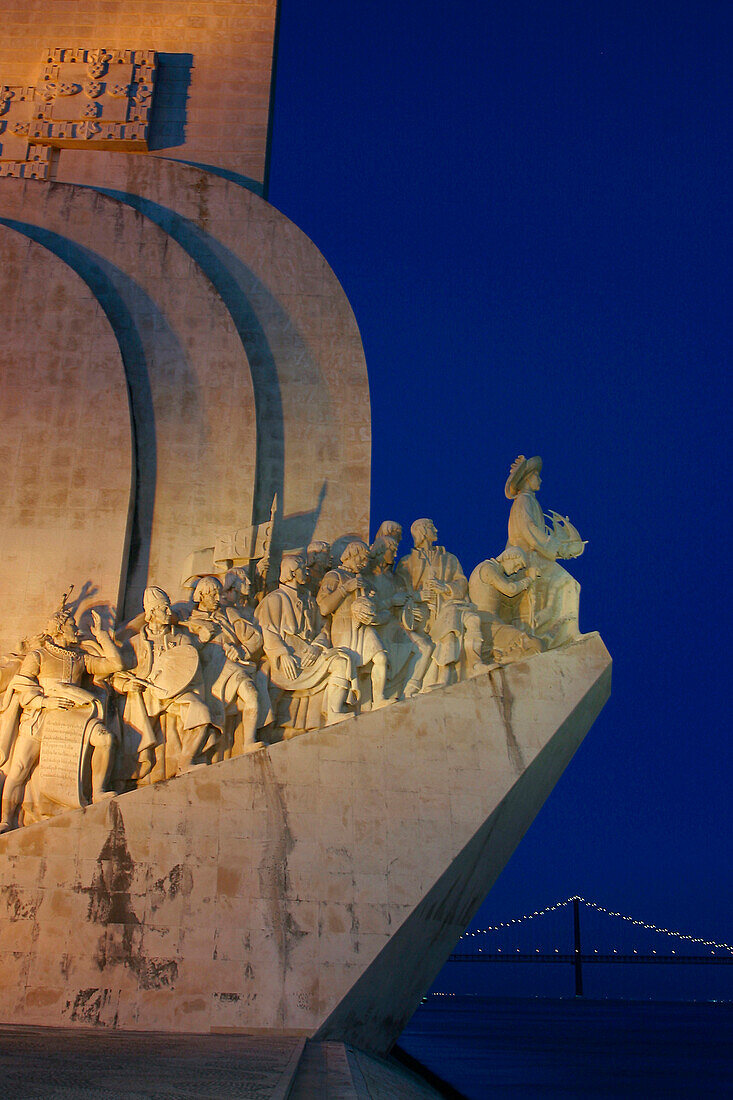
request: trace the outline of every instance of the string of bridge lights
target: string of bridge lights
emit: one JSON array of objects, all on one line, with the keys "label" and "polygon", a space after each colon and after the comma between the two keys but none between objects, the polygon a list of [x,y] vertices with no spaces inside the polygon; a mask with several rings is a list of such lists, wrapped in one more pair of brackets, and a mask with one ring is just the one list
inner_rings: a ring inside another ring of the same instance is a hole
[{"label": "string of bridge lights", "polygon": [[601,904],[578,895],[575,895],[544,908],[482,929],[468,931],[462,934],[461,939],[470,938],[514,927],[564,908],[576,901],[605,915],[625,921],[637,927],[694,944],[727,951],[733,954],[733,944],[708,940],[701,937],[696,937],[658,926],[652,922],[647,922],[633,918],[632,916],[609,910]]}]

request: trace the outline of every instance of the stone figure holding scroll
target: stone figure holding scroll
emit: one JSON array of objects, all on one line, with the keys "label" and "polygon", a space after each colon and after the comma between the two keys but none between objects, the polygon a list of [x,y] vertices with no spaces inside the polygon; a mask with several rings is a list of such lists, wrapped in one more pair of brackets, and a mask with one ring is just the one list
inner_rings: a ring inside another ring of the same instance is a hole
[{"label": "stone figure holding scroll", "polygon": [[386,694],[388,670],[387,651],[375,628],[380,621],[380,614],[374,596],[374,588],[368,575],[369,559],[369,548],[362,540],[351,540],[343,550],[340,566],[327,573],[320,587],[317,599],[319,609],[324,618],[330,620],[331,641],[334,646],[350,651],[358,669],[369,678],[371,690],[371,706],[375,709],[385,705],[389,701]]},{"label": "stone figure holding scroll", "polygon": [[6,691],[2,716],[3,740],[10,757],[3,791],[0,833],[14,828],[16,812],[23,798],[26,784],[39,763],[38,792],[41,798],[67,808],[83,806],[88,798],[82,786],[86,756],[91,752],[91,795],[94,802],[104,797],[113,759],[114,737],[104,725],[103,707],[99,697],[81,685],[86,676],[101,680],[122,669],[123,661],[119,650],[108,631],[102,629],[100,616],[93,611],[91,633],[97,644],[82,642],[72,608],[67,604],[65,596],[60,609],[50,619],[39,645],[27,653]]},{"label": "stone figure holding scroll", "polygon": [[355,676],[354,661],[350,652],[332,647],[327,626],[307,585],[307,568],[302,556],[287,555],[282,558],[279,587],[264,597],[255,613],[262,630],[264,648],[273,686],[279,692],[287,710],[286,717],[280,712],[281,724],[285,725],[289,734],[333,723],[348,716],[347,707]]},{"label": "stone figure holding scroll", "polygon": [[443,686],[486,669],[481,656],[483,642],[478,612],[468,599],[468,583],[457,558],[436,544],[437,531],[432,519],[417,519],[410,528],[415,547],[398,565],[396,573],[412,596],[435,646],[432,657],[432,665],[424,686]]},{"label": "stone figure holding scroll", "polygon": [[521,454],[512,465],[505,487],[505,496],[512,501],[508,525],[508,545],[519,547],[527,554],[528,565],[538,568],[539,577],[525,601],[524,618],[532,632],[543,640],[547,647],[554,648],[579,636],[579,583],[557,563],[557,559],[578,557],[583,551],[585,544],[569,520],[551,512],[552,530],[548,527],[536,494],[541,486],[542,459],[538,456],[527,459]]},{"label": "stone figure holding scroll", "polygon": [[[163,779],[174,773],[181,774],[188,770],[202,753],[214,747],[217,739],[209,709],[204,700],[204,682],[197,649],[190,634],[173,624],[173,614],[168,594],[156,586],[150,586],[143,592],[144,626],[131,640],[137,660],[135,669],[114,674],[113,687],[124,696],[123,721],[125,747],[132,745],[132,753],[140,758],[140,765],[131,778],[138,783],[155,768],[153,779]],[[177,766],[171,767],[171,759],[177,756]],[[175,748],[170,744],[173,736],[176,743]]]},{"label": "stone figure holding scroll", "polygon": [[542,650],[542,643],[530,634],[522,619],[521,598],[528,592],[531,605],[531,589],[540,573],[535,566],[528,567],[525,552],[518,547],[508,546],[499,556],[481,562],[473,571],[469,580],[469,595],[480,614],[485,644],[496,662],[503,664],[522,659]]}]

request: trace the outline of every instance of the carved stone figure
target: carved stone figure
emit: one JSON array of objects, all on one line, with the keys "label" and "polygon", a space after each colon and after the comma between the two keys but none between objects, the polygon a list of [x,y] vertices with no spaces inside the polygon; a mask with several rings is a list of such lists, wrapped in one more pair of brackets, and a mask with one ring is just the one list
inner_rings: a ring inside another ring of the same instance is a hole
[{"label": "carved stone figure", "polygon": [[410,526],[415,548],[398,564],[397,573],[408,591],[413,593],[415,602],[435,646],[432,658],[433,664],[424,686],[441,686],[454,682],[467,674],[474,674],[486,669],[481,657],[482,639],[480,618],[476,609],[467,599],[468,583],[457,558],[436,544],[437,531],[432,520],[425,518],[417,520]]},{"label": "carved stone figure", "polygon": [[317,540],[309,544],[306,551],[307,585],[312,595],[316,597],[322,581],[326,574],[331,569],[331,547],[328,542]]},{"label": "carved stone figure", "polygon": [[500,555],[480,563],[473,571],[469,580],[469,593],[471,601],[479,610],[485,643],[495,661],[502,663],[522,659],[543,649],[541,642],[522,628],[520,601],[522,594],[529,592],[540,572],[534,567],[527,568],[527,558],[519,547],[508,546]]},{"label": "carved stone figure", "polygon": [[201,659],[205,688],[205,698],[214,722],[222,731],[222,740],[216,751],[221,759],[230,756],[240,749],[259,747],[256,734],[260,715],[260,701],[255,679],[257,669],[252,659],[261,645],[261,639],[257,636],[255,648],[244,639],[242,630],[238,631],[225,610],[221,608],[222,583],[214,576],[200,578],[193,592],[194,609],[184,624],[201,642]]},{"label": "carved stone figure", "polygon": [[579,636],[579,583],[557,563],[557,559],[580,556],[585,545],[568,520],[552,512],[553,528],[548,528],[536,495],[541,485],[542,459],[538,456],[527,459],[521,454],[512,465],[505,487],[505,496],[512,501],[508,526],[509,545],[520,547],[527,554],[529,564],[537,568],[540,574],[532,590],[532,597],[525,600],[523,616],[531,631],[543,640],[549,648],[554,648]]},{"label": "carved stone figure", "polygon": [[371,707],[377,709],[389,701],[386,695],[388,663],[385,647],[375,628],[379,620],[379,614],[374,596],[374,589],[367,572],[369,564],[369,548],[362,540],[351,540],[342,553],[340,567],[329,571],[322,581],[317,598],[317,603],[322,615],[330,620],[331,639],[334,646],[348,650],[352,655],[357,668],[369,678],[371,689]]},{"label": "carved stone figure", "polygon": [[157,763],[155,778],[167,778],[172,770],[165,759],[170,738],[175,736],[178,761],[176,770],[179,775],[188,770],[202,753],[213,748],[217,741],[209,709],[204,701],[204,683],[197,649],[188,633],[173,625],[173,614],[169,597],[162,589],[151,585],[143,593],[144,624],[131,642],[138,662],[133,670],[114,674],[113,687],[124,696],[123,722],[125,747],[132,745],[134,753],[140,757],[140,766],[132,778],[138,782],[150,773]]},{"label": "carved stone figure", "polygon": [[375,536],[375,540],[382,538],[386,538],[394,540],[398,547],[402,539],[403,530],[401,525],[397,521],[385,520],[380,525]]},{"label": "carved stone figure", "polygon": [[257,609],[256,616],[262,630],[263,642],[272,684],[283,696],[288,712],[285,721],[286,735],[339,721],[348,716],[346,706],[352,691],[356,671],[352,654],[347,650],[332,647],[327,626],[307,585],[307,570],[303,557],[288,555],[282,559],[279,587],[264,597]]},{"label": "carved stone figure", "polygon": [[223,609],[235,608],[243,614],[250,622],[255,623],[250,603],[252,595],[252,583],[246,568],[242,567],[234,567],[226,572],[222,580],[221,605]]},{"label": "carved stone figure", "polygon": [[390,695],[411,697],[420,691],[431,660],[433,645],[425,633],[416,628],[421,621],[421,612],[415,609],[413,601],[394,572],[398,543],[393,537],[377,536],[370,550],[371,569],[370,576],[378,611],[378,620],[374,626],[386,649],[389,663],[389,676],[388,691]]},{"label": "carved stone figure", "polygon": [[[258,665],[263,655],[262,633],[254,613],[254,609],[250,604],[253,594],[253,587],[246,570],[241,566],[228,571],[222,580],[221,605],[246,657],[246,665],[249,670],[251,661]],[[257,724],[258,730],[269,725],[273,719],[267,676],[257,667],[250,673],[258,693],[259,705]],[[235,745],[234,754],[238,751]]]},{"label": "carved stone figure", "polygon": [[[277,500],[273,501],[269,524],[237,531],[187,560],[184,587],[195,585],[191,602],[174,605],[163,590],[152,585],[144,590],[143,611],[119,630],[120,647],[93,613],[92,639],[81,642],[72,611],[65,601],[43,634],[24,639],[19,652],[0,659],[0,782],[5,782],[0,832],[12,827],[21,801],[24,824],[46,815],[56,806],[81,806],[105,794],[108,785],[120,791],[173,776],[201,763],[212,763],[261,744],[257,730],[280,728],[287,736],[342,720],[358,708],[367,709],[451,683],[499,664],[512,662],[578,638],[578,584],[557,562],[583,553],[585,544],[568,518],[551,511],[545,518],[535,496],[540,487],[541,458],[519,456],[512,465],[504,492],[512,501],[507,549],[475,567],[468,582],[457,558],[438,545],[435,524],[425,517],[412,523],[413,550],[394,567],[403,527],[395,521],[382,522],[371,549],[360,538],[345,533],[332,544],[319,540],[282,558],[279,587],[271,592],[271,538]],[[204,568],[250,560],[230,568],[221,580]],[[111,775],[118,714],[123,738]],[[330,567],[334,554],[341,553],[338,567]],[[91,689],[80,682],[91,674]]]},{"label": "carved stone figure", "polygon": [[52,616],[39,645],[27,653],[6,691],[2,720],[3,757],[10,756],[3,792],[0,833],[14,828],[16,812],[31,774],[40,762],[39,795],[66,808],[85,804],[86,794],[82,789],[85,758],[91,753],[91,794],[94,801],[104,797],[113,759],[114,737],[103,724],[103,707],[99,696],[81,685],[86,674],[100,681],[123,668],[122,656],[109,632],[102,629],[100,616],[93,611],[91,633],[98,646],[81,641],[74,614],[64,598],[61,609]]}]

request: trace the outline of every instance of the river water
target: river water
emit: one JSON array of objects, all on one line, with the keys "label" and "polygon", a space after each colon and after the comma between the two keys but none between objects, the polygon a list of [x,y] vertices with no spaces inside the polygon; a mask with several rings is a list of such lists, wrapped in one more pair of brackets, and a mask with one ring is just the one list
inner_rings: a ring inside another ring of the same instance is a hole
[{"label": "river water", "polygon": [[419,1008],[398,1043],[409,1054],[471,1100],[498,1097],[526,1098],[583,1097],[646,1097],[733,1098],[733,1002],[671,1002],[538,998],[496,999],[469,996],[430,999]]}]

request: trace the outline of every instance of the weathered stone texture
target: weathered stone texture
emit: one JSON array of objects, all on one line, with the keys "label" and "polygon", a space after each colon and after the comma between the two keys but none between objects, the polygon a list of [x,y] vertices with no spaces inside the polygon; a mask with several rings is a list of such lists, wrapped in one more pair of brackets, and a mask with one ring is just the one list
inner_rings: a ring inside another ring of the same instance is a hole
[{"label": "weathered stone texture", "polygon": [[4,905],[0,933],[6,949],[0,961],[0,1021],[190,1031],[275,1029],[347,1040],[376,1052],[388,1051],[604,703],[610,687],[610,659],[598,635],[590,635],[576,644],[221,764],[8,834],[0,839],[0,888]]},{"label": "weathered stone texture", "polygon": [[255,500],[256,521],[266,517],[275,491],[284,517],[291,517],[281,535],[291,548],[312,538],[332,539],[349,531],[368,538],[371,452],[370,401],[364,353],[357,324],[344,291],[320,251],[292,222],[263,200],[228,181],[184,166],[162,163],[151,157],[91,154],[65,149],[59,157],[57,180],[109,190],[161,224],[207,273],[230,312],[250,363],[257,411],[258,473]]},{"label": "weathered stone texture", "polygon": [[39,633],[71,583],[75,583],[77,595],[85,582],[94,586],[89,602],[95,604],[94,593],[115,603],[125,563],[127,522],[132,496],[132,455],[130,418],[124,368],[115,334],[102,308],[86,284],[67,264],[36,242],[0,224],[0,281],[2,366],[0,412],[0,467],[4,484],[0,498],[0,545],[3,614],[0,623],[0,653],[15,649],[23,637]]},{"label": "weathered stone texture", "polygon": [[37,1098],[51,1096],[73,1100],[115,1097],[204,1097],[211,1100],[365,1100],[437,1100],[441,1094],[394,1059],[382,1060],[334,1042],[317,1043],[291,1036],[131,1034],[120,1037],[103,1031],[86,1029],[71,1033],[68,1029],[0,1026],[0,1057],[5,1095]]},{"label": "weathered stone texture", "polygon": [[47,47],[81,46],[155,51],[160,55],[150,148],[159,156],[177,158],[235,172],[260,187],[264,181],[276,7],[276,0],[107,0],[103,3],[86,0],[3,0],[0,45],[0,85],[35,85]]},{"label": "weathered stone texture", "polygon": [[[177,599],[184,561],[192,551],[212,545],[219,536],[267,518],[274,495],[280,501],[275,546],[302,546],[315,537],[331,540],[347,532],[369,536],[370,406],[364,354],[353,313],[335,276],[313,244],[269,204],[243,187],[193,168],[150,157],[61,151],[60,182],[51,185],[8,179],[0,185],[0,221],[54,252],[87,283],[90,303],[96,298],[109,319],[118,342],[132,404],[136,473],[128,576],[111,584],[91,577],[103,600],[116,601],[119,587],[126,592],[121,614],[137,615],[144,584],[159,583]],[[55,353],[60,331],[52,313],[34,311],[34,337]],[[65,407],[91,413],[85,390],[65,375]],[[37,493],[25,503],[25,527],[32,531],[46,505]],[[53,543],[40,544],[36,566],[56,577]],[[5,568],[2,591],[17,591],[17,572]],[[24,278],[9,256],[5,270],[12,283]],[[22,348],[25,335],[19,327],[8,346]],[[115,463],[114,448],[104,453],[105,466]],[[43,426],[42,408],[34,406],[32,415]],[[74,573],[63,584],[88,579]],[[120,520],[126,530],[128,500]]]},{"label": "weathered stone texture", "polygon": [[[130,615],[138,614],[143,587],[151,580],[177,594],[184,556],[195,546],[211,544],[222,527],[237,527],[250,520],[256,460],[254,398],[246,357],[230,316],[208,279],[182,248],[138,211],[89,189],[55,186],[8,179],[1,182],[0,221],[47,245],[81,275],[90,287],[88,303],[101,302],[112,322],[122,353],[132,398],[136,446],[136,529],[133,533],[125,606]],[[85,389],[66,376],[63,387],[65,414],[72,422],[96,416]],[[50,316],[39,310],[33,322],[47,345],[55,353],[63,344]],[[94,459],[101,468],[116,463],[115,451],[101,446]],[[46,510],[41,491],[28,505],[28,517]],[[53,563],[55,547],[39,542],[37,553]],[[2,577],[3,594],[15,584],[14,574],[5,569]],[[87,508],[87,532],[103,523]],[[114,433],[117,425],[100,419],[99,427]],[[99,591],[102,599],[118,594],[115,587]],[[42,431],[45,427],[42,407],[38,417]]]}]

